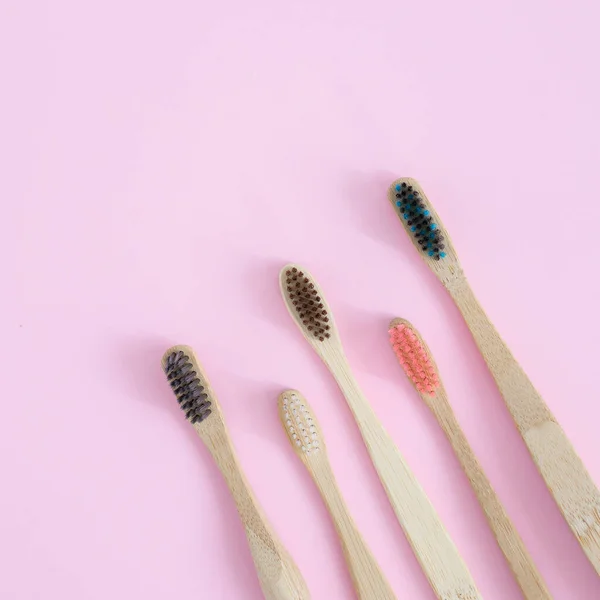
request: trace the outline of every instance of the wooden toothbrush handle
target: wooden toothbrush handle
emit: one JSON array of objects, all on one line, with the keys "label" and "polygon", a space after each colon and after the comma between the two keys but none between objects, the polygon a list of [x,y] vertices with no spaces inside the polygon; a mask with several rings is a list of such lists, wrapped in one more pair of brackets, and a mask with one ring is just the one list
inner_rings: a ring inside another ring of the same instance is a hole
[{"label": "wooden toothbrush handle", "polygon": [[447,288],[463,316],[511,414],[540,472],[566,520],[598,574],[600,575],[600,493],[566,435],[525,373],[495,329],[475,297],[467,281],[463,278]]},{"label": "wooden toothbrush handle", "polygon": [[225,479],[236,504],[241,519],[244,525],[252,556],[266,600],[310,600],[310,593],[298,568],[271,528],[242,471],[231,442],[222,424],[216,418],[213,424],[209,421],[195,426],[200,436],[206,444]]},{"label": "wooden toothbrush handle", "polygon": [[547,406],[492,324],[474,295],[465,277],[455,281],[448,289],[472,334],[479,349],[490,370],[519,430],[523,434],[538,424],[555,419]]},{"label": "wooden toothbrush handle", "polygon": [[483,510],[487,520],[526,600],[553,600],[550,595],[528,552],[518,532],[506,512],[477,459],[462,430],[447,400],[444,389],[440,389],[435,398],[424,397],[450,442]]},{"label": "wooden toothbrush handle", "polygon": [[477,600],[481,598],[468,570],[425,493],[407,466],[397,448],[380,423],[358,387],[341,350],[337,350],[325,359],[339,385],[354,415],[371,458],[391,504],[413,550],[432,588],[440,600],[456,599],[467,600]]},{"label": "wooden toothbrush handle", "polygon": [[349,512],[337,485],[332,471],[327,462],[324,458],[314,466],[310,467],[311,472],[332,517],[339,537],[341,541],[346,561],[352,576],[353,583],[359,600],[397,600],[378,564],[358,530]]}]

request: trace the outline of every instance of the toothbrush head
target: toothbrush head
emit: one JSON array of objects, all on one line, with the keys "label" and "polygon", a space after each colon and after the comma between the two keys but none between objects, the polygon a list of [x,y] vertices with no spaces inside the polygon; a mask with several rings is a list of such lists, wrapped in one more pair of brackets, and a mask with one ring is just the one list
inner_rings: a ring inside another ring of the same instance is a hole
[{"label": "toothbrush head", "polygon": [[423,194],[411,180],[398,180],[393,185],[390,192],[393,196],[396,209],[407,231],[419,249],[427,256],[433,260],[439,261],[447,257],[445,238],[440,229],[439,223],[432,213],[431,208]]},{"label": "toothbrush head", "polygon": [[283,298],[291,315],[307,339],[314,345],[325,343],[336,337],[335,325],[328,305],[314,278],[305,269],[293,264],[289,264],[280,271],[280,285]]},{"label": "toothbrush head", "polygon": [[214,408],[209,388],[195,357],[193,350],[187,346],[174,346],[165,352],[162,361],[162,366],[168,381],[175,395],[180,407],[184,412],[186,419],[193,424],[200,423],[210,416]]},{"label": "toothbrush head", "polygon": [[292,446],[298,455],[305,460],[317,456],[324,450],[324,446],[321,431],[315,416],[312,410],[303,396],[297,390],[287,390],[280,395],[278,401],[280,419]]},{"label": "toothbrush head", "polygon": [[393,182],[389,189],[388,196],[389,200],[413,244],[417,248],[427,264],[440,280],[446,285],[462,275],[462,270],[455,250],[448,234],[434,208],[428,199],[417,181],[411,178],[402,178]]},{"label": "toothbrush head", "polygon": [[434,396],[441,384],[437,368],[428,349],[418,333],[408,321],[398,318],[391,321],[389,330],[390,342],[398,360],[412,384],[422,396]]}]

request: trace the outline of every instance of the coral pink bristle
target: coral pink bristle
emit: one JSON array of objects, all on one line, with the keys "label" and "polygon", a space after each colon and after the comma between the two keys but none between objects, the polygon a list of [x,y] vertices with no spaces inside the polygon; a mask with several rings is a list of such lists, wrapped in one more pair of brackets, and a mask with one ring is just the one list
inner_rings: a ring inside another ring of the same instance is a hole
[{"label": "coral pink bristle", "polygon": [[410,379],[419,393],[434,395],[436,389],[440,384],[439,378],[430,356],[418,337],[411,327],[403,323],[400,323],[389,330],[390,342],[395,353],[408,378]]}]

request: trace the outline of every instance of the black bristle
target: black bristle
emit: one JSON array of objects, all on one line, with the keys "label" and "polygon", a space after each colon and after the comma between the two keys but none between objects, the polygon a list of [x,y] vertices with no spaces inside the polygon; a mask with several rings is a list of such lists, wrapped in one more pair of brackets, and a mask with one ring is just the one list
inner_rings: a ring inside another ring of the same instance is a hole
[{"label": "black bristle", "polygon": [[185,413],[186,418],[192,423],[197,423],[201,422],[209,416],[212,412],[210,408],[211,404],[206,393],[203,393],[205,389],[198,377],[190,358],[181,351],[177,351],[172,353],[167,357],[165,371],[170,384],[173,389],[180,407]]}]

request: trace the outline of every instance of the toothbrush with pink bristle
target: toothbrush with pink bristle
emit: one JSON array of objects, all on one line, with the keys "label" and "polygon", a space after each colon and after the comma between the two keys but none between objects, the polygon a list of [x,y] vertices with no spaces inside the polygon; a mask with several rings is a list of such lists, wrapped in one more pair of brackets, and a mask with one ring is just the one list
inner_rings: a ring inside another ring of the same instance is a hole
[{"label": "toothbrush with pink bristle", "polygon": [[526,548],[517,530],[511,521],[478,461],[461,428],[450,405],[436,365],[429,349],[417,330],[407,320],[397,318],[392,321],[389,328],[390,343],[404,371],[422,399],[430,409],[450,442],[483,510],[489,525],[517,581],[526,600],[551,600],[551,597]]}]

